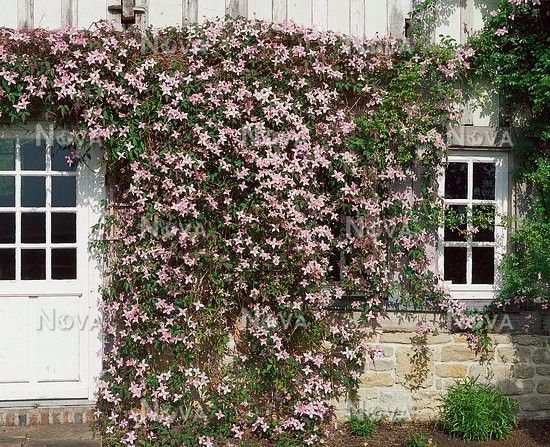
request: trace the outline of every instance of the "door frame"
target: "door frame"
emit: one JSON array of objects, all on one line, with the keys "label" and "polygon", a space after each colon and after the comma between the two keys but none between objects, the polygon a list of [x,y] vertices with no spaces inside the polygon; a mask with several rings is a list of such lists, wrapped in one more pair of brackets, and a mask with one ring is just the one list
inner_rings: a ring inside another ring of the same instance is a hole
[{"label": "door frame", "polygon": [[[11,281],[1,281],[0,286],[0,298],[28,299],[31,314],[29,326],[29,357],[33,355],[33,350],[37,349],[37,336],[32,334],[39,329],[34,325],[39,323],[37,312],[38,308],[37,302],[39,298],[76,296],[79,301],[77,307],[81,335],[79,356],[80,364],[80,382],[48,382],[48,395],[41,395],[25,389],[31,386],[28,382],[20,383],[0,383],[0,406],[5,406],[17,401],[34,402],[77,399],[94,402],[102,366],[101,318],[100,313],[100,289],[102,278],[100,263],[90,250],[90,243],[98,237],[91,231],[102,217],[102,202],[105,197],[105,170],[102,161],[101,147],[94,146],[90,154],[92,158],[84,163],[79,163],[76,174],[77,192],[76,212],[77,216],[77,280],[67,280]],[[52,141],[66,129],[55,129],[51,123],[36,122],[24,125],[0,126],[0,138],[29,137],[35,138],[37,132],[41,132]],[[55,290],[51,290],[51,285],[55,285]]]}]

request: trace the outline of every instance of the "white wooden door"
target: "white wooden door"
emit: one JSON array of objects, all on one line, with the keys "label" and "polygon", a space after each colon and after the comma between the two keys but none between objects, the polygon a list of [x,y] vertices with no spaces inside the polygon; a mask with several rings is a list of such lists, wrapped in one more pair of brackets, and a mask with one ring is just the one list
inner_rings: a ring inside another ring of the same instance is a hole
[{"label": "white wooden door", "polygon": [[97,267],[88,249],[91,227],[97,220],[102,190],[99,171],[83,165],[69,167],[65,159],[72,149],[63,142],[65,134],[44,133],[44,126],[38,125],[23,129],[8,128],[0,130],[0,400],[93,399],[94,383],[100,369],[100,356],[98,298],[97,288],[98,280]]}]

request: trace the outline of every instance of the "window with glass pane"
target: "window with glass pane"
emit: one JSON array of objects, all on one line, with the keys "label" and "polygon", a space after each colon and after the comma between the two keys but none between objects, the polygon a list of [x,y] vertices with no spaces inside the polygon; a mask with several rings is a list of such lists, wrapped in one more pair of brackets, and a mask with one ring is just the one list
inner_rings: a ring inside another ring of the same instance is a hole
[{"label": "window with glass pane", "polygon": [[0,171],[11,171],[15,170],[15,152],[16,144],[15,140],[11,139],[0,140]]},{"label": "window with glass pane", "polygon": [[0,281],[21,281],[72,280],[77,279],[77,187],[76,168],[67,164],[65,158],[71,150],[57,144],[34,138],[32,132],[25,132],[25,136],[9,138],[0,138]]},{"label": "window with glass pane", "polygon": [[504,230],[499,221],[505,212],[504,206],[505,200],[507,173],[502,168],[505,159],[504,155],[486,156],[469,153],[462,155],[457,154],[450,156],[445,170],[442,193],[445,204],[445,222],[440,234],[441,260],[444,280],[451,286],[451,290],[489,290],[482,287],[494,287],[498,261],[504,249]]}]

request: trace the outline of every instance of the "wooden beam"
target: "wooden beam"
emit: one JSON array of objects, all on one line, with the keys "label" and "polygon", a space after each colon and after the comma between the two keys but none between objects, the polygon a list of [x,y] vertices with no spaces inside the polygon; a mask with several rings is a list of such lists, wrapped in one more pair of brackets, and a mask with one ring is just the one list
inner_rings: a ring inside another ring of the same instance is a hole
[{"label": "wooden beam", "polygon": [[244,17],[248,17],[248,0],[226,0],[226,13],[232,17],[236,17],[240,16]]},{"label": "wooden beam", "polygon": [[354,37],[360,39],[364,39],[365,33],[365,2],[362,0],[351,0],[350,7],[350,34]]},{"label": "wooden beam", "polygon": [[288,18],[288,0],[273,0],[273,22],[285,22]]},{"label": "wooden beam", "polygon": [[312,23],[316,28],[324,30],[328,29],[328,0],[313,0],[312,17]]},{"label": "wooden beam", "polygon": [[198,0],[183,0],[183,22],[184,26],[190,24],[198,22]]},{"label": "wooden beam", "polygon": [[78,0],[61,0],[61,24],[72,27],[78,27]]},{"label": "wooden beam", "polygon": [[34,26],[34,0],[17,0],[17,10],[18,24],[18,28],[25,29],[32,29]]}]

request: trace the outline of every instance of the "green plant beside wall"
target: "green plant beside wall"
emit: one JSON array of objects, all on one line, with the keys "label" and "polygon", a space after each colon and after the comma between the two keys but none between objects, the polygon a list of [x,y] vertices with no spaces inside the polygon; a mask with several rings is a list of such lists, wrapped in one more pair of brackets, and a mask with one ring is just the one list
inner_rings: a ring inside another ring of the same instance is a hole
[{"label": "green plant beside wall", "polygon": [[474,378],[467,378],[450,387],[445,396],[442,403],[440,424],[443,429],[452,436],[469,441],[484,441],[492,439],[507,439],[516,424],[517,403],[511,397],[507,396],[501,391],[493,386],[480,383]]},{"label": "green plant beside wall", "polygon": [[376,418],[374,418],[364,414],[352,414],[346,422],[346,426],[351,434],[361,437],[367,437],[371,435],[380,421]]}]

